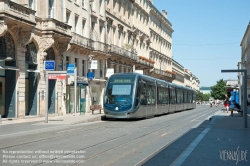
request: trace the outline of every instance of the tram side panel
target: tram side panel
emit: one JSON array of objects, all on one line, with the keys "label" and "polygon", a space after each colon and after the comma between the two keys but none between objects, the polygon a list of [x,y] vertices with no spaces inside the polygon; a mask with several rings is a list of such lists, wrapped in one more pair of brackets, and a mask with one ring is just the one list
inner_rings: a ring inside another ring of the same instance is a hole
[{"label": "tram side panel", "polygon": [[184,109],[183,102],[183,90],[180,88],[176,88],[176,102],[177,100],[176,105],[176,111],[182,111]]},{"label": "tram side panel", "polygon": [[170,103],[169,105],[170,105],[169,109],[169,113],[174,113],[176,110],[176,97],[175,88],[172,84],[169,88]]},{"label": "tram side panel", "polygon": [[158,114],[162,114],[169,113],[169,90],[167,86],[158,85],[158,94],[157,96],[158,102],[157,104]]}]

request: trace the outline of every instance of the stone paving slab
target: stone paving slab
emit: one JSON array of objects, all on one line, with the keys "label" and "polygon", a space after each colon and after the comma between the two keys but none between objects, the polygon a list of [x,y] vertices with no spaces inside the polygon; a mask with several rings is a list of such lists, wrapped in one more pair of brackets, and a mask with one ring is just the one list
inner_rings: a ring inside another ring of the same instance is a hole
[{"label": "stone paving slab", "polygon": [[[156,154],[143,164],[141,164],[145,166],[158,165],[180,165],[187,166],[200,165],[204,166],[209,165],[229,165],[250,166],[250,108],[248,108],[248,114],[247,118],[248,124],[248,128],[245,128],[244,123],[244,118],[234,111],[234,116],[230,116],[230,112],[224,112],[222,111],[210,118],[211,122],[205,121],[198,126],[179,138],[167,147]],[[198,144],[196,144],[194,149],[190,150],[189,146],[200,136],[202,131],[207,129],[208,131]],[[173,162],[175,161],[183,156],[183,162]]]}]

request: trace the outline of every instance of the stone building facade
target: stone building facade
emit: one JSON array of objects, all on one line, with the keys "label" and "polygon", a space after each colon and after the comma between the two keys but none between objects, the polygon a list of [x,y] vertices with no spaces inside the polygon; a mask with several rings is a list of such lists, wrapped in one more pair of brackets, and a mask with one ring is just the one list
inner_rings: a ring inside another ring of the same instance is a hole
[{"label": "stone building facade", "polygon": [[[240,45],[241,47],[241,60],[238,64],[238,68],[241,69],[246,69],[247,71],[247,95],[249,95],[250,93],[250,60],[250,21],[246,28],[246,30],[244,34]],[[241,85],[242,85],[243,79],[242,73],[238,73],[239,83]],[[239,95],[242,96],[243,94],[244,89],[241,86],[240,88]],[[240,99],[240,103],[242,103],[241,100],[241,98],[238,99]]]},{"label": "stone building facade", "polygon": [[[114,73],[140,71],[147,75],[173,82],[176,77],[176,73],[181,74],[179,70],[173,68],[172,51],[172,24],[168,21],[166,11],[159,12],[154,6],[151,0],[81,0],[0,0],[0,103],[0,112],[3,118],[22,118],[26,116],[44,116],[46,110],[51,115],[59,115],[76,112],[89,112],[91,105],[97,104],[102,105],[102,97],[108,75],[106,75],[107,69],[113,69]],[[68,64],[75,64],[77,71],[77,78],[75,83],[73,76],[69,76],[65,79],[50,79],[46,82],[44,65],[46,61],[55,61],[55,71],[66,71]],[[74,109],[74,92],[73,85],[77,84],[77,105]],[[45,107],[46,83],[49,86],[48,95],[48,108]],[[95,77],[88,77],[88,73]]]}]

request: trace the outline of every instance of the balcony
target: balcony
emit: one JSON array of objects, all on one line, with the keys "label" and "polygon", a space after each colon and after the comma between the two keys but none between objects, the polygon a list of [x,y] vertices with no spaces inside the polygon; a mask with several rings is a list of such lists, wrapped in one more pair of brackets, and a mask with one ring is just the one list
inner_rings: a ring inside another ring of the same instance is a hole
[{"label": "balcony", "polygon": [[36,25],[35,16],[36,11],[35,11],[24,6],[16,3],[9,0],[0,0],[0,17],[6,18],[8,23],[12,23],[16,24],[16,20],[18,22],[27,24],[31,26],[35,26]]},{"label": "balcony", "polygon": [[40,18],[36,18],[37,24],[37,28],[42,30],[44,34],[45,33],[49,33],[47,32],[53,33],[57,36],[64,36],[70,38],[71,38],[71,26],[69,25],[52,18],[46,18],[44,19]]},{"label": "balcony", "polygon": [[137,58],[137,53],[134,51],[129,51],[123,48],[116,46],[112,44],[111,46],[110,44],[110,53],[118,55],[118,56],[132,60],[135,60],[136,61],[138,57]]},{"label": "balcony", "polygon": [[109,54],[109,50],[110,46],[107,44],[103,43],[99,41],[93,41],[93,50],[91,54],[94,55],[94,59],[97,60],[106,59],[110,57],[111,55]]},{"label": "balcony", "polygon": [[72,38],[70,42],[70,43],[75,44],[82,47],[93,50],[94,48],[94,41],[90,39],[84,37],[80,35],[75,33],[70,33],[72,34]]},{"label": "balcony", "polygon": [[169,82],[171,82],[175,79],[176,75],[173,73],[168,72],[158,69],[153,68],[155,69],[151,70],[151,76],[152,76],[159,79],[165,80]]}]

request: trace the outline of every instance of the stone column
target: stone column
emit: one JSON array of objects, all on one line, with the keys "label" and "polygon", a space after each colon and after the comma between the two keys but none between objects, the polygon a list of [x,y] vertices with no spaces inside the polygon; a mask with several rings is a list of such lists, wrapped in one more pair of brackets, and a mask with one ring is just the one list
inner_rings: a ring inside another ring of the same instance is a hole
[{"label": "stone column", "polygon": [[44,97],[42,98],[41,96],[40,101],[40,115],[43,116],[45,115],[45,109],[47,112],[48,108],[45,108],[45,101],[46,91],[45,93],[46,87],[46,81],[44,67],[44,60],[46,60],[47,53],[45,51],[49,48],[54,44],[54,38],[53,40],[52,35],[49,35],[47,36],[38,37],[40,36],[34,36],[34,38],[38,41],[39,47],[38,53],[37,57],[38,55],[37,61],[38,59],[38,68],[40,72],[39,87],[40,92],[44,92]]},{"label": "stone column", "polygon": [[29,31],[21,31],[21,28],[17,26],[14,26],[9,29],[14,39],[16,39],[17,43],[17,48],[16,53],[17,53],[15,58],[16,60],[16,64],[19,68],[19,72],[17,72],[17,82],[16,84],[17,88],[16,109],[17,115],[16,113],[17,118],[24,118],[25,114],[26,107],[25,100],[25,75],[26,71],[25,64],[25,59],[26,45],[31,42],[31,32]]}]

